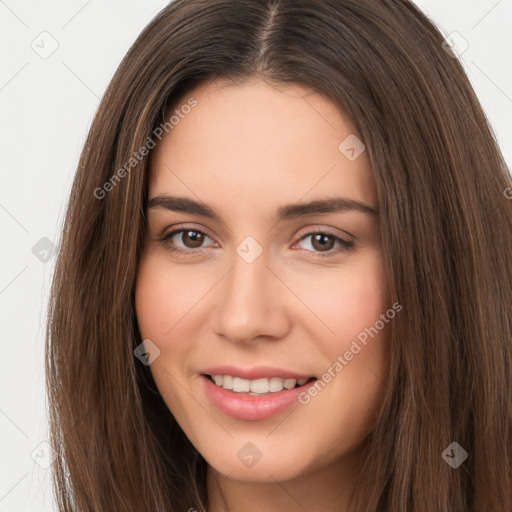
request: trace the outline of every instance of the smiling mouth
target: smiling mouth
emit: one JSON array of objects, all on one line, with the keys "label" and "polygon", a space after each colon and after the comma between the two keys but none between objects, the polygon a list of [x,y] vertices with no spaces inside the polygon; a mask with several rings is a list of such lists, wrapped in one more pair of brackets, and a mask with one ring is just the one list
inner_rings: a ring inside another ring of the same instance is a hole
[{"label": "smiling mouth", "polygon": [[314,377],[297,379],[276,377],[268,378],[253,379],[253,380],[236,377],[229,375],[215,375],[203,374],[208,378],[217,386],[226,390],[239,394],[255,396],[267,395],[297,388],[304,386],[317,378]]}]

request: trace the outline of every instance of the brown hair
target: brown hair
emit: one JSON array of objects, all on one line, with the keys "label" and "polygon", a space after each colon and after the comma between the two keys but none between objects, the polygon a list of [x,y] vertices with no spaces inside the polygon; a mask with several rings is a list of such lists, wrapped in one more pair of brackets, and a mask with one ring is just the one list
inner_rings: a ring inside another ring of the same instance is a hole
[{"label": "brown hair", "polygon": [[[504,192],[511,184],[510,175],[479,102],[458,60],[442,49],[443,36],[420,10],[407,0],[175,0],[150,22],[122,61],[100,105],[83,150],[68,205],[52,289],[47,330],[46,363],[51,442],[55,450],[54,481],[59,511],[165,512],[207,509],[206,463],[185,436],[158,393],[149,369],[133,357],[140,340],[134,306],[134,288],[145,229],[145,212],[151,155],[129,162],[165,117],[169,105],[204,81],[221,78],[236,84],[255,76],[274,83],[301,83],[329,97],[354,123],[367,149],[377,186],[383,250],[392,299],[404,307],[391,325],[391,373],[380,415],[371,435],[354,503],[364,512],[501,512],[512,509],[512,206]],[[440,455],[454,440],[468,452],[467,461],[453,470]]]}]

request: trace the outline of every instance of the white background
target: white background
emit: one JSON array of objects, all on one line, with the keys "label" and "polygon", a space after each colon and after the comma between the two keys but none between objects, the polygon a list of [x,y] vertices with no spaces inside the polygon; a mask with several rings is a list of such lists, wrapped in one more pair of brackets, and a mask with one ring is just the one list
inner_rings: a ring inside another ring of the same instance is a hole
[{"label": "white background", "polygon": [[[65,206],[81,148],[101,96],[124,54],[146,24],[167,3],[162,0],[130,1],[72,0],[68,1],[0,0],[0,141],[0,234],[2,238],[0,257],[0,305],[2,325],[2,355],[0,365],[0,512],[54,511],[48,470],[42,468],[35,460],[44,465],[45,453],[37,448],[47,435],[43,362],[46,304],[55,257],[44,263],[33,254],[32,247],[44,236],[57,245]],[[418,4],[446,34],[457,32],[470,44],[461,59],[490,120],[509,166],[512,162],[512,70],[510,53],[512,49],[512,0],[418,0]],[[45,48],[58,43],[57,51],[44,60],[30,46],[42,45],[41,38],[45,38]],[[45,31],[52,35],[39,36]]]}]

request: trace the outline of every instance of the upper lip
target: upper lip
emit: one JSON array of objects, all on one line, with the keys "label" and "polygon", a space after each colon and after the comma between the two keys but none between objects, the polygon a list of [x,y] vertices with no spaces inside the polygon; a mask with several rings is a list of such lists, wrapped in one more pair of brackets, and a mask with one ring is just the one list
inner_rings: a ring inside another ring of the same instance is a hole
[{"label": "upper lip", "polygon": [[221,365],[223,366],[210,367],[203,370],[202,373],[208,375],[228,375],[244,379],[250,380],[277,377],[300,380],[299,379],[314,377],[310,374],[303,374],[276,367],[266,366],[257,366],[246,368],[237,367],[230,365]]}]

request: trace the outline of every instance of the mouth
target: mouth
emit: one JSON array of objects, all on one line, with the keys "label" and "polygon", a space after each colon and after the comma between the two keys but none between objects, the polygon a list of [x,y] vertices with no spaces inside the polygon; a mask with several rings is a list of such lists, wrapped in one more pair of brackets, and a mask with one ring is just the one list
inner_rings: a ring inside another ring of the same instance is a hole
[{"label": "mouth", "polygon": [[246,379],[229,375],[217,375],[203,374],[203,376],[210,379],[216,386],[235,393],[250,396],[262,396],[302,387],[317,379],[314,377],[304,377],[297,379],[293,378],[277,377],[253,379]]},{"label": "mouth", "polygon": [[209,403],[215,407],[222,414],[239,420],[254,421],[264,420],[277,415],[291,407],[299,405],[299,397],[317,382],[317,378],[297,375],[293,377],[289,375],[261,377],[254,379],[248,379],[236,376],[211,372],[200,374],[203,391]]}]

